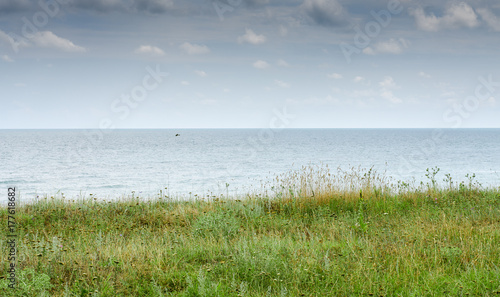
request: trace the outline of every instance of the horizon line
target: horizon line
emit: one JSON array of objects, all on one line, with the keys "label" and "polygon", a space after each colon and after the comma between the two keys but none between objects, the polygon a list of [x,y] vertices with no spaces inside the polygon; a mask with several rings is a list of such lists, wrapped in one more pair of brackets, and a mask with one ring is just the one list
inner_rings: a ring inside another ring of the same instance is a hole
[{"label": "horizon line", "polygon": [[283,130],[314,129],[320,130],[321,129],[379,129],[432,129],[449,130],[472,129],[500,129],[500,127],[462,127],[458,128],[448,127],[442,128],[444,127],[304,127],[284,128],[242,127],[235,128],[229,127],[190,127],[188,128],[115,128],[111,129],[89,128],[0,128],[0,131],[5,130],[13,130],[11,131],[20,130],[100,130],[104,131],[123,130],[253,130],[260,129]]}]

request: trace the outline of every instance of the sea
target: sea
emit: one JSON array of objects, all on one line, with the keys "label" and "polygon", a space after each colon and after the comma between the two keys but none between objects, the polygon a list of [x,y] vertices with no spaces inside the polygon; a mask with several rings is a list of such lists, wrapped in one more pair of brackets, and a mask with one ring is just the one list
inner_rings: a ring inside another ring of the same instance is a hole
[{"label": "sea", "polygon": [[2,201],[6,201],[8,187],[15,186],[23,201],[30,201],[59,195],[67,198],[96,197],[112,200],[127,197],[152,197],[164,195],[171,197],[191,197],[196,193],[222,193],[235,196],[259,191],[279,175],[309,166],[315,167],[372,169],[395,180],[420,182],[427,180],[427,168],[440,168],[435,178],[442,183],[447,173],[456,181],[467,180],[472,176],[480,186],[498,188],[500,184],[500,129],[256,129],[153,129],[142,130],[0,130],[0,184]]}]

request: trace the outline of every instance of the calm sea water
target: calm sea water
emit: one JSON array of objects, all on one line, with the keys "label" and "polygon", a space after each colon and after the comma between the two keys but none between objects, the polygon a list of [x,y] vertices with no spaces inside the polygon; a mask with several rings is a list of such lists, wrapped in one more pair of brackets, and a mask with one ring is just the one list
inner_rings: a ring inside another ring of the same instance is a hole
[{"label": "calm sea water", "polygon": [[64,193],[66,197],[94,194],[100,197],[114,197],[129,196],[132,191],[143,196],[154,195],[167,186],[170,195],[186,195],[211,191],[226,193],[226,182],[230,193],[243,193],[259,187],[265,180],[293,169],[312,164],[327,164],[332,167],[373,167],[380,172],[401,180],[425,180],[425,169],[436,166],[441,169],[439,179],[443,178],[445,173],[450,173],[457,180],[465,180],[466,173],[476,173],[476,180],[486,186],[500,187],[500,129],[289,129],[278,131],[267,129],[178,129],[174,130],[114,130],[102,135],[99,131],[71,130],[0,130],[0,187],[17,186],[23,198],[28,200],[38,196]]}]

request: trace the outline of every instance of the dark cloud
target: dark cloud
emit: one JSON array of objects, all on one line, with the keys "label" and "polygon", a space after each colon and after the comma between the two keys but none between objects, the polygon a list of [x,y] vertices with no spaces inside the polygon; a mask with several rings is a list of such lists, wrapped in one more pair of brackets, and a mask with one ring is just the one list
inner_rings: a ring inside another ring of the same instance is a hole
[{"label": "dark cloud", "polygon": [[0,0],[0,15],[7,14],[15,13],[25,11],[30,9],[30,7],[34,4],[29,0]]},{"label": "dark cloud", "polygon": [[173,0],[135,0],[133,4],[133,7],[138,11],[142,12],[146,12],[154,14],[162,14],[167,12],[170,10],[172,10],[174,5]]},{"label": "dark cloud", "polygon": [[268,0],[242,0],[243,3],[248,7],[259,7],[263,6],[268,5],[270,1]]},{"label": "dark cloud", "polygon": [[131,13],[139,12],[155,14],[162,14],[166,13],[170,11],[174,8],[174,0],[130,0],[126,1],[120,0],[73,0],[74,7],[102,13],[116,12]]},{"label": "dark cloud", "polygon": [[121,12],[127,11],[130,5],[127,1],[113,0],[74,0],[72,3],[73,6],[77,8],[91,11],[103,13],[116,12],[116,11]]},{"label": "dark cloud", "polygon": [[[139,12],[155,14],[163,14],[171,11],[174,7],[174,0],[68,0],[67,4],[60,4],[61,8],[73,12],[80,10],[101,13],[103,14],[116,12],[121,13],[132,13]],[[38,0],[0,0],[0,15],[19,13],[33,11],[42,10]],[[191,1],[181,1],[182,5],[185,5]],[[49,3],[55,0],[41,0]],[[257,2],[262,0],[253,0]]]},{"label": "dark cloud", "polygon": [[[335,27],[346,25],[353,17],[364,16],[373,10],[378,11],[387,7],[387,0],[373,0],[368,2],[363,0],[237,0],[66,0],[69,4],[61,4],[61,9],[74,13],[80,10],[105,14],[110,13],[136,13],[159,14],[192,15],[201,15],[209,10],[213,10],[213,3],[218,2],[231,6],[237,9],[256,9],[268,7],[272,9],[291,8],[297,8],[302,16],[307,18],[311,22],[322,26]],[[0,0],[0,16],[36,11],[40,10],[39,0]],[[402,6],[406,8],[415,7],[421,7],[438,15],[445,9],[448,1],[438,2],[431,0],[401,1]],[[469,4],[475,9],[485,7],[493,11],[500,11],[500,5],[497,0],[478,0]],[[55,0],[41,0],[46,2],[57,1]]]},{"label": "dark cloud", "polygon": [[307,16],[315,22],[315,23],[323,26],[336,27],[345,25],[348,21],[348,13],[344,8],[338,1],[334,0],[305,0],[301,7]]}]

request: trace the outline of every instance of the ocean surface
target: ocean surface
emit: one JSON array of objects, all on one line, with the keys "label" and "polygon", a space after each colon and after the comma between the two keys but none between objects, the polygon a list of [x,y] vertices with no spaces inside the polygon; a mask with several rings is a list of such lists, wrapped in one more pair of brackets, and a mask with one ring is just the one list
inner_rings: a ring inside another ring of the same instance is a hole
[{"label": "ocean surface", "polygon": [[276,176],[304,166],[317,165],[348,169],[352,167],[372,168],[397,180],[426,180],[426,168],[436,167],[441,168],[437,178],[441,182],[445,173],[450,173],[455,181],[466,180],[465,174],[476,174],[475,179],[485,187],[500,187],[500,129],[286,129],[282,130],[258,129],[168,129],[162,130],[112,130],[105,133],[98,130],[0,130],[0,184],[6,196],[8,186],[17,186],[24,201],[39,197],[64,194],[68,198],[92,195],[111,199],[133,195],[154,197],[161,190],[171,196],[189,196],[195,193],[219,193],[242,194],[252,191],[257,191]]}]

